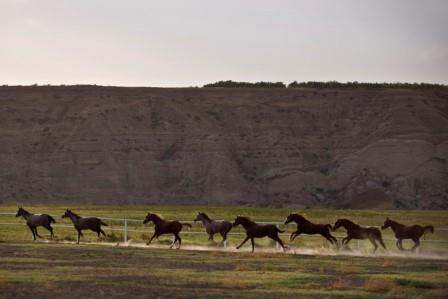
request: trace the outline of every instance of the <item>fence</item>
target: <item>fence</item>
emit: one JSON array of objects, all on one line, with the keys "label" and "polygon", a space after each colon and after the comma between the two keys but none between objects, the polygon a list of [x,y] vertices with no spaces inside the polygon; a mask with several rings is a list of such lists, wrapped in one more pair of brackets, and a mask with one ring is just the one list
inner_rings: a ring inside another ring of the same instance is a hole
[{"label": "fence", "polygon": [[[129,233],[143,233],[147,234],[155,232],[152,228],[138,229],[129,228],[129,223],[137,223],[143,226],[141,219],[123,218],[115,218],[91,216],[82,216],[85,217],[96,217],[106,221],[110,221],[122,223],[118,228],[108,226],[102,228],[109,231],[114,231],[123,233],[123,242],[126,243],[129,241]],[[442,232],[447,235],[446,239],[443,240],[439,239],[421,240],[422,243],[436,243],[446,245],[447,254],[448,252],[448,227],[436,227],[436,232]],[[0,222],[0,226],[23,226],[23,220],[15,222]],[[207,235],[203,228],[202,231],[182,231],[182,235]],[[285,226],[285,224],[280,222],[276,222],[256,221],[260,224],[273,224],[280,228],[280,226]],[[53,227],[69,228],[73,228],[73,225],[65,224],[54,224]],[[337,239],[341,239],[345,236],[344,232],[332,232]],[[233,230],[227,235],[247,235],[243,232],[236,232]],[[322,238],[318,235],[301,235],[301,237],[312,238]],[[14,217],[16,213],[0,213],[0,216],[10,216]],[[396,238],[389,238],[385,237],[383,241],[395,242]],[[190,220],[184,220],[186,221],[179,220],[180,222],[185,223],[195,224],[195,222]],[[287,232],[279,234],[285,236],[289,236],[291,232]],[[60,216],[50,215],[55,218],[61,218]],[[359,249],[359,242],[357,242],[357,246]],[[279,247],[278,242],[275,247]],[[226,247],[227,243],[222,244]],[[372,226],[376,228],[380,226]]]}]

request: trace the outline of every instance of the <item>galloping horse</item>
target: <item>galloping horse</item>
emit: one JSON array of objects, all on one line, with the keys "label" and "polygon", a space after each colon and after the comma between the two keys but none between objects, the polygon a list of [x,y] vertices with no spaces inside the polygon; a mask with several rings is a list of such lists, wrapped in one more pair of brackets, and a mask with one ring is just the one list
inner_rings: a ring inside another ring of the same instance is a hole
[{"label": "galloping horse", "polygon": [[32,233],[33,238],[34,242],[36,240],[36,236],[40,238],[43,238],[38,234],[37,229],[38,226],[42,226],[48,230],[51,234],[51,238],[53,238],[54,234],[53,233],[53,228],[51,227],[51,223],[56,223],[55,219],[51,216],[47,214],[35,215],[31,213],[30,213],[21,207],[20,206],[16,214],[16,218],[22,216],[26,221],[27,226],[28,226]]},{"label": "galloping horse", "polygon": [[83,236],[82,231],[88,229],[93,231],[97,233],[98,237],[100,237],[100,233],[106,236],[105,232],[101,229],[101,225],[107,226],[108,225],[101,220],[101,219],[94,217],[84,218],[67,209],[65,213],[62,216],[62,218],[70,218],[70,219],[74,225],[74,226],[78,233],[77,238],[77,244],[79,244],[80,238],[80,236]]},{"label": "galloping horse", "polygon": [[222,238],[222,243],[226,242],[228,232],[232,229],[232,224],[228,221],[215,221],[208,217],[208,215],[202,212],[199,212],[194,220],[195,222],[197,221],[201,221],[206,228],[206,231],[209,236],[209,241],[213,241],[213,237],[215,233],[220,233],[223,239]]},{"label": "galloping horse", "polygon": [[292,213],[286,218],[285,225],[293,221],[297,223],[297,230],[290,235],[290,241],[292,241],[298,236],[303,233],[312,235],[316,234],[320,234],[325,238],[332,244],[337,244],[337,239],[330,234],[330,229],[333,227],[329,224],[315,224],[309,221],[304,217],[296,213]]},{"label": "galloping horse", "polygon": [[261,238],[266,236],[272,239],[280,244],[284,250],[287,248],[279,237],[278,233],[282,233],[285,232],[277,228],[277,226],[272,224],[260,225],[251,220],[247,217],[241,216],[237,216],[232,226],[236,226],[241,224],[246,231],[246,237],[244,241],[238,246],[235,248],[237,249],[241,248],[249,239],[251,239],[252,247],[252,252],[254,252],[254,238]]},{"label": "galloping horse", "polygon": [[399,250],[405,250],[402,245],[402,241],[405,239],[412,239],[415,245],[409,250],[414,251],[420,244],[420,238],[427,232],[434,233],[434,227],[430,225],[423,227],[419,225],[406,226],[397,222],[387,218],[381,228],[386,230],[389,226],[393,230],[397,239],[396,245]]},{"label": "galloping horse", "polygon": [[348,244],[349,241],[353,239],[361,239],[359,240],[368,239],[374,246],[373,252],[376,251],[378,246],[376,243],[377,240],[381,244],[384,249],[387,249],[383,241],[381,232],[378,228],[372,227],[362,227],[356,224],[349,220],[345,219],[338,219],[334,225],[333,230],[337,230],[341,226],[345,228],[347,232],[347,236],[342,240],[342,244],[344,245]]},{"label": "galloping horse", "polygon": [[155,226],[155,232],[147,243],[148,246],[154,238],[158,238],[160,235],[167,234],[174,234],[174,239],[170,247],[171,249],[177,240],[178,242],[178,249],[180,248],[182,240],[179,235],[179,233],[182,229],[184,225],[187,226],[192,227],[191,224],[186,223],[182,223],[176,220],[174,221],[168,221],[163,219],[157,215],[149,212],[143,222],[143,224],[152,221]]}]

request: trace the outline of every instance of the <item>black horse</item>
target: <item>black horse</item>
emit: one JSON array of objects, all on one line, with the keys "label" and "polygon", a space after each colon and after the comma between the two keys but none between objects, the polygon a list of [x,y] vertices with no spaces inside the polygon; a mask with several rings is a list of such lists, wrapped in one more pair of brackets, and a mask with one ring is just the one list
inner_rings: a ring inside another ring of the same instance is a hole
[{"label": "black horse", "polygon": [[155,226],[155,231],[153,235],[147,243],[148,246],[154,238],[158,238],[160,235],[167,234],[174,234],[174,239],[170,247],[171,249],[177,240],[178,242],[178,249],[181,247],[182,240],[179,234],[182,229],[184,225],[187,226],[192,227],[191,224],[186,223],[182,223],[176,220],[174,221],[168,221],[163,219],[157,215],[152,213],[148,213],[143,222],[143,224],[152,221]]},{"label": "black horse", "polygon": [[382,227],[383,230],[389,227],[394,231],[395,236],[397,239],[396,245],[399,250],[405,250],[402,245],[402,241],[405,239],[412,239],[415,245],[411,249],[411,251],[415,251],[418,246],[420,246],[420,238],[427,232],[434,233],[434,227],[430,225],[428,226],[422,226],[418,225],[406,226],[397,222],[387,218]]},{"label": "black horse", "polygon": [[275,225],[271,224],[262,225],[258,224],[246,217],[241,216],[237,216],[232,226],[236,226],[241,224],[246,231],[246,237],[244,241],[240,245],[235,248],[237,249],[241,248],[250,238],[252,245],[252,252],[254,252],[254,238],[268,237],[279,243],[284,250],[287,248],[279,237],[278,233],[285,233],[282,231]]},{"label": "black horse", "polygon": [[97,234],[99,238],[101,233],[104,236],[106,236],[105,232],[101,229],[101,225],[107,226],[108,225],[101,220],[101,219],[94,217],[92,217],[84,218],[67,209],[65,213],[62,216],[62,218],[70,218],[74,226],[78,233],[77,236],[77,244],[79,244],[80,238],[80,236],[83,236],[82,231],[83,230],[91,230],[97,233]]},{"label": "black horse", "polygon": [[287,224],[293,221],[297,223],[297,230],[291,234],[290,239],[292,241],[298,236],[303,233],[303,234],[307,234],[311,235],[318,234],[322,235],[325,238],[332,244],[337,244],[337,239],[330,234],[330,229],[333,227],[329,224],[315,224],[309,221],[304,217],[298,214],[294,213],[288,216],[285,222]]},{"label": "black horse", "polygon": [[208,215],[202,212],[199,212],[194,220],[195,222],[197,221],[201,221],[205,227],[206,231],[209,236],[209,240],[213,241],[213,236],[217,233],[221,234],[222,238],[222,243],[226,242],[227,236],[227,235],[232,228],[232,224],[228,221],[215,221],[208,217]]},{"label": "black horse", "polygon": [[376,242],[377,240],[381,244],[384,249],[387,249],[383,241],[381,232],[378,228],[374,227],[362,227],[358,225],[347,219],[338,219],[335,224],[333,230],[336,230],[340,227],[344,227],[347,232],[347,237],[341,240],[343,245],[347,245],[350,240],[355,239],[363,240],[364,239],[368,239],[373,244],[374,248],[373,252],[375,252],[378,246]]},{"label": "black horse", "polygon": [[43,238],[38,234],[37,229],[38,226],[42,226],[47,229],[51,233],[50,237],[53,238],[54,236],[53,232],[53,228],[51,226],[52,223],[56,223],[55,219],[51,216],[47,214],[36,215],[31,213],[30,213],[21,207],[20,206],[16,214],[16,218],[22,216],[26,221],[27,226],[28,226],[32,233],[33,238],[34,242],[36,240],[36,236],[40,238]]}]

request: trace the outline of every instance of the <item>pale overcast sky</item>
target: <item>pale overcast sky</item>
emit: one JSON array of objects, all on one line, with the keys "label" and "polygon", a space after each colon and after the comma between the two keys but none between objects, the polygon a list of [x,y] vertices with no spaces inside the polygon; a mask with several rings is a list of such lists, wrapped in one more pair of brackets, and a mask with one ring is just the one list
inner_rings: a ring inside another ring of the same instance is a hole
[{"label": "pale overcast sky", "polygon": [[448,0],[329,0],[325,1],[251,0],[224,1],[204,0],[153,1],[71,0],[0,0],[0,84],[91,84],[133,86],[199,86],[205,83],[229,79],[244,81],[320,81],[427,82],[448,84]]}]

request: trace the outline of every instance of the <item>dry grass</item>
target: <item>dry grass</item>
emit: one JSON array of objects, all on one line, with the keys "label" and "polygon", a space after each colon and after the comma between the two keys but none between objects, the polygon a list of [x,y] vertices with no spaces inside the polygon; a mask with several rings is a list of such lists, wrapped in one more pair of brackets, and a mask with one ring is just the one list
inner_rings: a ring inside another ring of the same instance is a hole
[{"label": "dry grass", "polygon": [[352,287],[351,283],[349,279],[339,278],[337,280],[333,282],[330,286],[331,289],[338,290],[342,290],[351,289]]},{"label": "dry grass", "polygon": [[388,279],[382,278],[369,278],[364,284],[363,289],[370,292],[387,292],[391,290],[396,286],[393,281]]},{"label": "dry grass", "polygon": [[397,262],[392,260],[385,260],[382,266],[386,268],[391,268],[391,267],[393,268],[398,266]]}]

